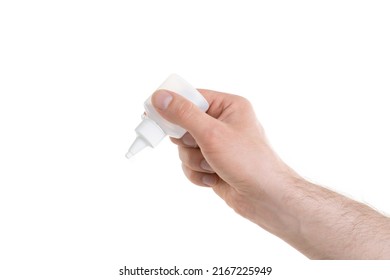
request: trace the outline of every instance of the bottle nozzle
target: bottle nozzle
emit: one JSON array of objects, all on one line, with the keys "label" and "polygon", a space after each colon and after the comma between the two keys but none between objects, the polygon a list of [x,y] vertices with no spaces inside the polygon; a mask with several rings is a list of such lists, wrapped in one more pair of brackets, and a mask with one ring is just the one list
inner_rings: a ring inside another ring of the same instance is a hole
[{"label": "bottle nozzle", "polygon": [[129,151],[125,154],[126,158],[130,159],[133,155],[131,152],[132,151]]},{"label": "bottle nozzle", "polygon": [[149,146],[148,142],[143,139],[142,137],[138,136],[134,141],[133,143],[129,149],[125,156],[129,159],[137,153],[146,147]]},{"label": "bottle nozzle", "polygon": [[138,136],[133,143],[126,154],[126,158],[130,158],[143,149],[148,146],[154,147],[163,139],[166,134],[155,122],[147,117],[144,117],[141,123],[137,126],[136,131]]}]

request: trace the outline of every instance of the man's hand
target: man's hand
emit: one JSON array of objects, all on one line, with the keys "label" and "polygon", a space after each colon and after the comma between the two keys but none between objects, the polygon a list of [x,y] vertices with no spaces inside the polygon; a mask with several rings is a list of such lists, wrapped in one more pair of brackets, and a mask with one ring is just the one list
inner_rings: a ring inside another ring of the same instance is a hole
[{"label": "man's hand", "polygon": [[250,103],[242,97],[208,90],[199,90],[210,105],[206,114],[186,99],[172,92],[160,90],[152,96],[152,102],[158,112],[169,121],[182,127],[188,131],[181,139],[170,138],[179,146],[179,156],[182,162],[183,171],[190,181],[198,185],[210,187],[237,212],[267,230],[283,239],[311,258],[349,259],[363,259],[390,258],[390,220],[366,206],[326,189],[307,182],[283,162],[271,148],[266,139],[263,129],[257,120]]}]

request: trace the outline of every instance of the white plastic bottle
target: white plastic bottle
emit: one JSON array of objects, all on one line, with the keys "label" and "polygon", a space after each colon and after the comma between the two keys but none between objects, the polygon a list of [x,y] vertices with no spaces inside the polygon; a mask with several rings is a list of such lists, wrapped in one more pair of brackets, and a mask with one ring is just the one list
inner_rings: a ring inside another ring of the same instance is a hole
[{"label": "white plastic bottle", "polygon": [[[164,119],[155,109],[151,102],[151,96],[144,102],[145,113],[140,124],[135,129],[137,136],[133,143],[126,154],[127,159],[131,157],[143,149],[148,146],[152,147],[156,147],[161,140],[167,135],[176,138],[180,138],[187,132],[181,127],[171,123]],[[189,100],[199,107],[203,112],[207,111],[209,105],[203,96],[198,91],[182,78],[175,74],[173,74],[168,77],[158,89],[163,89],[171,91],[181,95]]]}]

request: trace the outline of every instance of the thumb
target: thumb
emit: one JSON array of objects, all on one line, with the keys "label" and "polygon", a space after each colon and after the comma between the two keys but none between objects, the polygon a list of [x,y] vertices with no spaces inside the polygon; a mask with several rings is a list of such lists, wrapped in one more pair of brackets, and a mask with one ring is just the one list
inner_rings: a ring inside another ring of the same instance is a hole
[{"label": "thumb", "polygon": [[189,100],[173,92],[165,90],[157,90],[152,96],[152,103],[158,113],[163,117],[170,122],[180,126],[189,132],[195,139],[200,138],[204,134],[205,130],[211,129],[215,123],[216,120],[204,112],[199,109],[196,105]]}]

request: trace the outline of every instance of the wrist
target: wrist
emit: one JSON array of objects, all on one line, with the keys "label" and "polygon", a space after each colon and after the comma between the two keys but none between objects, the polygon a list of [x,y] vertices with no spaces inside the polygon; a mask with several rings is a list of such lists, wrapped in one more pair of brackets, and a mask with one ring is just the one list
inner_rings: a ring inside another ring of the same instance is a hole
[{"label": "wrist", "polygon": [[299,225],[300,223],[294,209],[295,204],[299,203],[300,195],[295,191],[309,184],[308,182],[297,174],[287,166],[285,166],[282,172],[280,168],[276,175],[271,177],[275,178],[266,182],[261,182],[257,184],[258,193],[256,198],[252,199],[256,201],[256,207],[253,215],[253,219],[248,218],[260,226],[273,234],[285,239],[290,238],[299,234]]}]

